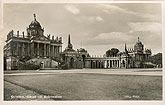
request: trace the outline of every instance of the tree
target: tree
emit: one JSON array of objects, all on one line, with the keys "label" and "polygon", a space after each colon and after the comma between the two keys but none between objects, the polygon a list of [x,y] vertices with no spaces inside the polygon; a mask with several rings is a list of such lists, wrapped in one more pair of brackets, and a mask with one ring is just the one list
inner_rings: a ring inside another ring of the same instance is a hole
[{"label": "tree", "polygon": [[106,51],[106,56],[109,57],[113,57],[118,55],[116,54],[120,51],[116,48],[112,48],[111,50]]},{"label": "tree", "polygon": [[157,65],[162,65],[162,53],[158,53],[156,54],[152,56],[151,55],[150,62],[151,62]]}]

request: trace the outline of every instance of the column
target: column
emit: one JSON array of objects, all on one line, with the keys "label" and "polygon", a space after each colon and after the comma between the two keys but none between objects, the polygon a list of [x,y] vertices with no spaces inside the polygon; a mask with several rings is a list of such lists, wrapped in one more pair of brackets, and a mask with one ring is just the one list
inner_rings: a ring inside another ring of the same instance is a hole
[{"label": "column", "polygon": [[30,47],[28,42],[27,44],[27,56],[30,56],[30,48],[28,47]]},{"label": "column", "polygon": [[113,59],[112,61],[112,69],[113,67]]},{"label": "column", "polygon": [[18,52],[19,48],[18,50],[19,42],[16,42],[16,54],[18,57],[19,54],[19,50]]},{"label": "column", "polygon": [[119,59],[119,68],[121,68],[121,61]]},{"label": "column", "polygon": [[55,48],[54,47],[55,52],[54,56],[56,57],[56,52],[57,54],[56,50],[56,46],[54,46]]},{"label": "column", "polygon": [[23,42],[22,45],[22,56],[25,56],[25,50],[24,52],[25,46]]},{"label": "column", "polygon": [[118,68],[118,60],[116,60],[116,68]]},{"label": "column", "polygon": [[111,60],[109,60],[109,68],[111,68]]},{"label": "column", "polygon": [[118,68],[118,60],[116,60],[116,68]]},{"label": "column", "polygon": [[37,43],[37,56],[39,56],[39,43]]},{"label": "column", "polygon": [[49,54],[51,55],[48,56],[52,57],[52,45],[48,45],[50,46],[50,50]]},{"label": "column", "polygon": [[54,57],[56,57],[56,46],[54,46]]},{"label": "column", "polygon": [[60,52],[62,52],[62,46],[60,46]]},{"label": "column", "polygon": [[59,55],[59,46],[57,46],[57,58]]},{"label": "column", "polygon": [[104,68],[107,68],[107,63],[105,59],[104,64]]},{"label": "column", "polygon": [[31,56],[34,56],[34,43],[31,43]]},{"label": "column", "polygon": [[51,47],[49,43],[48,48],[48,55],[50,58],[50,47]]},{"label": "column", "polygon": [[46,44],[44,42],[44,57],[46,57]]},{"label": "column", "polygon": [[54,57],[54,45],[52,45],[52,57]]}]

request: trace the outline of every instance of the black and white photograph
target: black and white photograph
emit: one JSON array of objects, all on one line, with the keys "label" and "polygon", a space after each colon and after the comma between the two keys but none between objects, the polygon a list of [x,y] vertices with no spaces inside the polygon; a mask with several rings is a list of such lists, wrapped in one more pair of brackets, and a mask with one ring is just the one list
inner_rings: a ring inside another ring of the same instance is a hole
[{"label": "black and white photograph", "polygon": [[0,36],[2,51],[2,61],[3,93],[2,95],[3,101],[11,102],[26,101],[66,101],[146,101],[163,101],[163,57],[162,52],[163,40],[162,19],[163,7],[162,3],[154,3],[150,2],[146,3],[135,2],[131,3],[112,3],[108,2],[98,3],[93,2],[91,3],[73,3],[69,2],[59,3],[39,3],[3,3],[3,13],[1,38]]}]

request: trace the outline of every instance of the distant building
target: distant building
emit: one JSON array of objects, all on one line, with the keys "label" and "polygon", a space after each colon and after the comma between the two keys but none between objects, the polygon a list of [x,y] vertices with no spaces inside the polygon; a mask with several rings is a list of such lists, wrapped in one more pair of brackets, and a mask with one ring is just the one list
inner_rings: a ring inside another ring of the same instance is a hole
[{"label": "distant building", "polygon": [[46,36],[44,36],[44,28],[42,28],[40,24],[36,19],[35,13],[34,15],[34,19],[30,24],[26,30],[26,35],[23,31],[21,35],[18,30],[16,35],[13,30],[8,33],[7,37],[6,44],[4,47],[4,61],[5,69],[11,70],[20,69],[31,69],[30,66],[40,68],[54,68],[58,67],[58,61],[60,58],[60,54],[62,51],[62,37],[57,38],[59,37],[54,38],[54,35],[51,39],[49,34],[46,38]]},{"label": "distant building", "polygon": [[89,55],[86,50],[81,48],[82,49],[77,50],[77,51],[73,49],[73,45],[71,43],[70,36],[69,34],[68,41],[68,45],[62,53],[61,56],[62,54],[62,59],[64,63],[64,65],[63,65],[65,69],[69,69],[67,68],[74,69],[80,69],[85,68],[85,60],[88,55]]},{"label": "distant building", "polygon": [[151,55],[152,54],[150,49],[145,49],[144,51],[144,46],[140,40],[139,41],[139,37],[138,40],[134,46],[134,49],[127,49],[126,45],[125,43],[125,48],[124,52],[118,52],[117,56],[109,57],[106,56],[102,57],[90,57],[86,58],[86,67],[89,68],[143,68],[148,66],[146,65],[148,61],[148,60]]},{"label": "distant building", "polygon": [[42,28],[40,24],[36,19],[35,13],[34,15],[34,19],[30,24],[26,30],[26,35],[23,31],[21,35],[18,30],[16,34],[15,34],[13,30],[8,33],[7,37],[6,44],[4,47],[4,68],[5,70],[30,69],[47,69],[51,68],[56,69],[72,69],[93,68],[142,68],[147,67],[146,64],[151,64],[147,61],[151,55],[151,50],[149,49],[144,49],[144,46],[140,40],[137,41],[133,49],[127,49],[127,47],[125,43],[125,48],[123,52],[118,52],[117,55],[116,55],[112,57],[108,57],[105,55],[102,57],[95,56],[95,57],[89,55],[89,54],[86,50],[82,48],[75,50],[74,51],[73,46],[71,43],[71,39],[69,34],[68,39],[68,44],[64,51],[62,53],[62,37],[56,37],[56,39],[53,35],[50,39],[50,34],[46,36],[44,34],[44,28]]}]

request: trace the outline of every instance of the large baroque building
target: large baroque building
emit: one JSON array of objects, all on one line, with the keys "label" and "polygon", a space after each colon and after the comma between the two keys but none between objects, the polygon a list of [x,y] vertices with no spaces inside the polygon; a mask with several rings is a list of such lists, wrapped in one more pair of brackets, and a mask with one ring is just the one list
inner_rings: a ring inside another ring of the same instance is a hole
[{"label": "large baroque building", "polygon": [[26,30],[28,32],[24,33],[23,31],[21,35],[18,30],[15,34],[13,30],[8,33],[7,36],[6,44],[4,47],[4,68],[8,70],[23,69],[31,69],[30,66],[37,68],[57,68],[58,66],[58,62],[56,61],[60,60],[60,54],[62,51],[62,37],[56,37],[56,39],[53,35],[51,39],[50,34],[46,37],[44,34],[44,28],[42,28],[40,24],[37,20],[35,14],[34,15],[34,19],[30,24]]},{"label": "large baroque building", "polygon": [[147,66],[145,66],[148,61],[148,59],[151,55],[151,50],[149,49],[144,49],[144,45],[143,44],[140,40],[139,38],[132,49],[127,49],[127,48],[126,44],[123,52],[118,52],[116,56],[109,57],[104,54],[104,56],[100,57],[96,56],[94,57],[89,55],[89,54],[86,50],[82,48],[75,50],[73,48],[73,44],[72,46],[70,35],[68,37],[68,44],[64,51],[62,51],[62,37],[57,37],[55,38],[54,36],[50,37],[50,34],[46,36],[44,34],[44,28],[42,28],[40,24],[37,20],[35,14],[34,15],[34,19],[30,24],[26,30],[28,32],[24,33],[23,31],[21,35],[18,30],[16,34],[15,34],[13,30],[8,33],[7,37],[6,44],[4,47],[4,69],[7,70],[28,69],[46,69],[50,68],[57,69],[72,69],[93,68],[143,68]]}]

